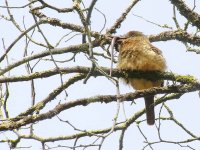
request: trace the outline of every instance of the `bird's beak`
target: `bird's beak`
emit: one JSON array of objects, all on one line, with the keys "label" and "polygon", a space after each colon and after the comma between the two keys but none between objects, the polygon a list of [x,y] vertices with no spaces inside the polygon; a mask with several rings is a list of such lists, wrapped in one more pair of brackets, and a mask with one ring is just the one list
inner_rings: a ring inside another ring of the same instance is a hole
[{"label": "bird's beak", "polygon": [[124,36],[120,36],[117,38],[117,42],[121,42],[126,39],[128,38]]},{"label": "bird's beak", "polygon": [[123,36],[114,36],[110,35],[106,37],[108,38],[108,39],[112,41],[113,38],[116,38],[116,42],[121,42],[125,39],[127,39],[127,37]]}]

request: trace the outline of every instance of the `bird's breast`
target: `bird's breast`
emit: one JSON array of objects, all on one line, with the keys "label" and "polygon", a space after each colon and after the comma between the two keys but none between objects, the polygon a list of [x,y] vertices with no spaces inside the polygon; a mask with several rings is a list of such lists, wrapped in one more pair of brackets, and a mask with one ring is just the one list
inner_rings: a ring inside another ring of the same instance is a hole
[{"label": "bird's breast", "polygon": [[147,70],[164,71],[166,68],[166,63],[164,57],[161,55],[152,50],[149,44],[144,42],[139,42],[135,43],[128,41],[127,43],[123,43],[123,44],[120,49],[119,59],[118,66],[119,69],[128,70],[140,70],[149,71]]}]

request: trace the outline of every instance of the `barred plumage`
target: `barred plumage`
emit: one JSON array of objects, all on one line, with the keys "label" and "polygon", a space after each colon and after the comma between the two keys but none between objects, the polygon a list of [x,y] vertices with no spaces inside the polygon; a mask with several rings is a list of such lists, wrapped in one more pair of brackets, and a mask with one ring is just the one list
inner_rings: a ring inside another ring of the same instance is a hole
[{"label": "barred plumage", "polygon": [[[119,46],[119,52],[118,69],[123,70],[133,70],[154,71],[159,71],[164,72],[166,68],[166,62],[160,50],[152,45],[147,37],[140,32],[136,31],[130,31],[122,38],[120,43]],[[162,86],[163,82],[163,81],[159,80],[155,81],[152,81],[144,79],[140,79],[128,78],[129,79],[125,79],[129,85],[131,85],[134,89],[139,90],[147,89],[153,87],[158,87]],[[146,113],[147,118],[147,122],[149,125],[153,125],[155,121],[154,108],[154,95],[150,95],[145,97]]]}]

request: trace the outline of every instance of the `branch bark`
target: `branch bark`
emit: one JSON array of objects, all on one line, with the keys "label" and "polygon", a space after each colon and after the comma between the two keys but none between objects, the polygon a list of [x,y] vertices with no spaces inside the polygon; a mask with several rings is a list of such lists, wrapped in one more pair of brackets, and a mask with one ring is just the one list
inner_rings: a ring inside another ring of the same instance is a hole
[{"label": "branch bark", "polygon": [[[14,118],[12,118],[7,121],[1,123],[0,126],[0,131],[10,130],[17,129],[28,124],[47,119],[49,119],[56,116],[57,115],[61,112],[68,109],[73,108],[77,106],[86,106],[90,104],[98,102],[105,103],[116,102],[118,97],[119,98],[123,101],[132,101],[138,98],[139,98],[152,94],[159,94],[174,93],[178,93],[182,95],[182,94],[195,91],[200,90],[200,85],[194,85],[191,84],[187,85],[169,86],[167,87],[153,88],[145,90],[140,90],[133,93],[123,94],[125,95],[120,95],[120,98],[115,95],[110,95],[98,96],[87,98],[73,100],[69,102],[61,104],[59,104],[54,108],[45,113],[40,114],[36,115],[22,116]],[[133,122],[146,111],[142,109],[142,114],[138,115],[139,114],[135,114],[137,117],[136,116],[134,120],[132,120]],[[155,103],[158,104],[162,102],[160,102]],[[129,125],[132,123],[130,121]],[[166,101],[165,98],[164,101]]]},{"label": "branch bark", "polygon": [[170,0],[172,4],[176,6],[180,13],[182,15],[188,20],[193,24],[191,25],[193,25],[199,28],[200,30],[200,15],[197,13],[193,11],[185,4],[183,0]]}]

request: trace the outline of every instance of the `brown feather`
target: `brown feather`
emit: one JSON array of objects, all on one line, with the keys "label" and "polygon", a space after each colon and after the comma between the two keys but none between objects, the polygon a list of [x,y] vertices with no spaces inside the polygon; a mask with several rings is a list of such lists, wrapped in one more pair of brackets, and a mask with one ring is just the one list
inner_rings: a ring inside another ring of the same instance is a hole
[{"label": "brown feather", "polygon": [[[132,70],[153,71],[161,71],[161,72],[165,71],[166,67],[166,63],[161,51],[150,43],[149,39],[144,35],[140,32],[136,31],[131,31],[124,35],[119,44],[119,54],[118,69],[123,70]],[[159,87],[161,86],[163,82],[162,80],[152,81],[144,79],[127,78],[123,80],[125,80],[127,84],[131,85],[134,89],[139,90],[147,89],[150,88],[155,87]],[[150,95],[145,97],[145,101],[147,118],[147,123],[150,125],[154,124],[155,120],[154,111],[154,95]]]},{"label": "brown feather", "polygon": [[153,125],[155,123],[155,119],[154,106],[154,95],[152,95],[144,97],[145,101],[146,113],[147,124],[149,125]]}]

